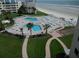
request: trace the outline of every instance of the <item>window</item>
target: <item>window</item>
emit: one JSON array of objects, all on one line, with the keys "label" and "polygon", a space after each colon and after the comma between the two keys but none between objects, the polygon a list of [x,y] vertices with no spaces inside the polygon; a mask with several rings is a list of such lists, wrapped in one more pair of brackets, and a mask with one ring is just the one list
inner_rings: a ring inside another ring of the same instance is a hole
[{"label": "window", "polygon": [[15,0],[11,0],[11,3],[15,3]]},{"label": "window", "polygon": [[5,3],[9,4],[11,2],[9,0],[5,0]]},{"label": "window", "polygon": [[75,48],[75,51],[74,52],[77,57],[79,55],[79,51]]},{"label": "window", "polygon": [[33,2],[33,0],[26,0],[26,2]]}]

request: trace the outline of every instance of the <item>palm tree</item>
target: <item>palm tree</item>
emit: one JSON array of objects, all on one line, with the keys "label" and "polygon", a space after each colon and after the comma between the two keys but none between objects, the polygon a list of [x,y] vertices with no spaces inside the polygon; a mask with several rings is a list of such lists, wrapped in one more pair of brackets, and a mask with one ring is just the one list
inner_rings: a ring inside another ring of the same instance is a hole
[{"label": "palm tree", "polygon": [[48,24],[46,24],[43,26],[46,31],[46,35],[48,32],[48,28],[51,26]]},{"label": "palm tree", "polygon": [[2,19],[4,20],[9,19],[7,20],[12,20],[12,16],[10,11],[7,11],[7,12],[4,10],[0,11],[2,12]]},{"label": "palm tree", "polygon": [[20,28],[20,30],[22,34],[22,36],[24,36],[23,29],[24,28]]},{"label": "palm tree", "polygon": [[27,26],[28,30],[30,30],[30,35],[32,35],[32,27],[35,25],[32,23],[28,23]]},{"label": "palm tree", "polygon": [[5,15],[6,11],[4,10],[2,10],[1,13],[1,19],[4,20],[5,19]]},{"label": "palm tree", "polygon": [[5,30],[5,28],[0,19],[0,30]]},{"label": "palm tree", "polygon": [[2,23],[0,19],[0,32],[2,29]]},{"label": "palm tree", "polygon": [[1,13],[0,25],[1,30],[5,30],[5,27],[1,20],[4,20],[5,19],[5,15],[6,11],[4,10],[2,10]]},{"label": "palm tree", "polygon": [[4,19],[12,20],[13,19],[12,15],[10,11],[6,12],[6,18]]}]

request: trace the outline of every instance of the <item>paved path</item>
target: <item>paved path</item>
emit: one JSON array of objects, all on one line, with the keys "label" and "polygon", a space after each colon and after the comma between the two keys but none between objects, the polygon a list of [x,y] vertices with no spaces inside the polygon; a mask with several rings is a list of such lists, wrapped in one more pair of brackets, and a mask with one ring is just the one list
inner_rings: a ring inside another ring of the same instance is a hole
[{"label": "paved path", "polygon": [[63,47],[66,54],[69,55],[70,49],[68,49],[66,45],[58,38],[55,39],[61,44],[62,48]]},{"label": "paved path", "polygon": [[55,39],[53,37],[49,39],[46,44],[45,51],[46,53],[45,58],[50,58],[51,56],[50,49],[50,45],[52,41],[53,40]]},{"label": "paved path", "polygon": [[56,39],[61,45],[63,48],[66,54],[69,55],[69,51],[70,51],[67,47],[60,39],[53,37],[51,38],[47,41],[45,49],[46,53],[45,58],[51,58],[50,47],[50,43],[51,45],[52,40]]},{"label": "paved path", "polygon": [[[47,42],[45,47],[45,51],[46,53],[45,58],[51,58],[50,47],[51,42],[55,39],[56,40],[60,43],[64,50],[67,55],[68,55],[70,50],[69,50],[65,44],[58,38],[56,36],[52,36],[52,38],[50,38]],[[29,36],[27,36],[24,41],[22,48],[22,57],[24,58],[28,58],[27,49],[27,45]],[[50,34],[50,33],[49,32],[49,34]]]},{"label": "paved path", "polygon": [[[46,58],[50,58],[51,57],[51,53],[50,53],[50,44],[51,44],[52,40],[56,39],[61,45],[63,48],[66,54],[69,55],[69,52],[70,51],[67,47],[59,38],[56,37],[59,37],[60,35],[58,35],[56,34],[56,35],[51,34],[49,31],[49,34],[52,35],[52,38],[51,38],[47,42],[45,47],[46,55],[45,56]],[[55,33],[56,33],[56,32]],[[56,35],[57,35],[57,36]]]},{"label": "paved path", "polygon": [[28,58],[27,49],[27,45],[29,36],[27,36],[24,41],[22,48],[22,57],[24,58]]}]

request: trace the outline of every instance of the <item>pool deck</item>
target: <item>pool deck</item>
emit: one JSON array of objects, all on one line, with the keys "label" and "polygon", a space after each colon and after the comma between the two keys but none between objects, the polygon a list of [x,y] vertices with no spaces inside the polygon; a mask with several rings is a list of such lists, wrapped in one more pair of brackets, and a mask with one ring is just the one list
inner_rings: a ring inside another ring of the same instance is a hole
[{"label": "pool deck", "polygon": [[32,35],[35,35],[43,33],[41,32],[45,33],[45,31],[43,25],[48,24],[51,26],[48,30],[48,31],[52,32],[58,28],[63,28],[67,25],[64,24],[68,24],[68,26],[72,25],[65,22],[67,21],[62,21],[61,19],[51,16],[47,16],[35,17],[29,16],[25,15],[27,16],[23,16],[15,18],[14,17],[15,23],[12,27],[8,28],[6,28],[7,31],[13,34],[17,34],[21,35],[20,27],[21,28],[23,28],[23,31],[24,35],[30,35],[30,32],[27,27],[23,27],[30,22],[31,22],[33,21],[28,21],[27,19],[27,21],[23,19],[30,17],[35,18],[37,18],[38,21],[34,21],[33,24],[35,25],[39,25],[41,27],[41,31],[32,31]]}]

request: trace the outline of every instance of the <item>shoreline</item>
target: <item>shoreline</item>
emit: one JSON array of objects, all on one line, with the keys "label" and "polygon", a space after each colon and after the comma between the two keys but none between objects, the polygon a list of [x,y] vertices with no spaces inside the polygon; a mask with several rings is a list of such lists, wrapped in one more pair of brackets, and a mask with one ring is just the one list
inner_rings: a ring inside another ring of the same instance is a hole
[{"label": "shoreline", "polygon": [[42,5],[49,5],[58,6],[62,6],[71,7],[75,7],[79,8],[79,5],[71,5],[67,4],[69,5],[65,4],[55,4],[43,3],[37,3],[35,4],[39,6]]},{"label": "shoreline", "polygon": [[74,20],[72,21],[77,23],[77,21],[79,14],[79,8],[74,8],[66,6],[54,5],[48,4],[50,5],[39,5],[41,6],[37,5],[36,7],[38,11],[39,10],[50,15],[55,16],[59,18],[64,18],[68,20],[72,19]]},{"label": "shoreline", "polygon": [[56,10],[52,10],[41,8],[38,7],[37,9],[41,11],[50,15],[53,15],[60,18],[60,17],[67,18],[65,19],[70,18],[77,18],[78,16],[78,14],[76,14],[68,12],[67,13],[63,11],[59,12],[61,11]]},{"label": "shoreline", "polygon": [[69,5],[69,7],[67,6],[56,5],[50,4],[40,4],[42,5],[38,5],[35,7],[39,10],[48,14],[54,15],[58,17],[71,18],[77,18],[79,14],[79,8],[70,7]]}]

